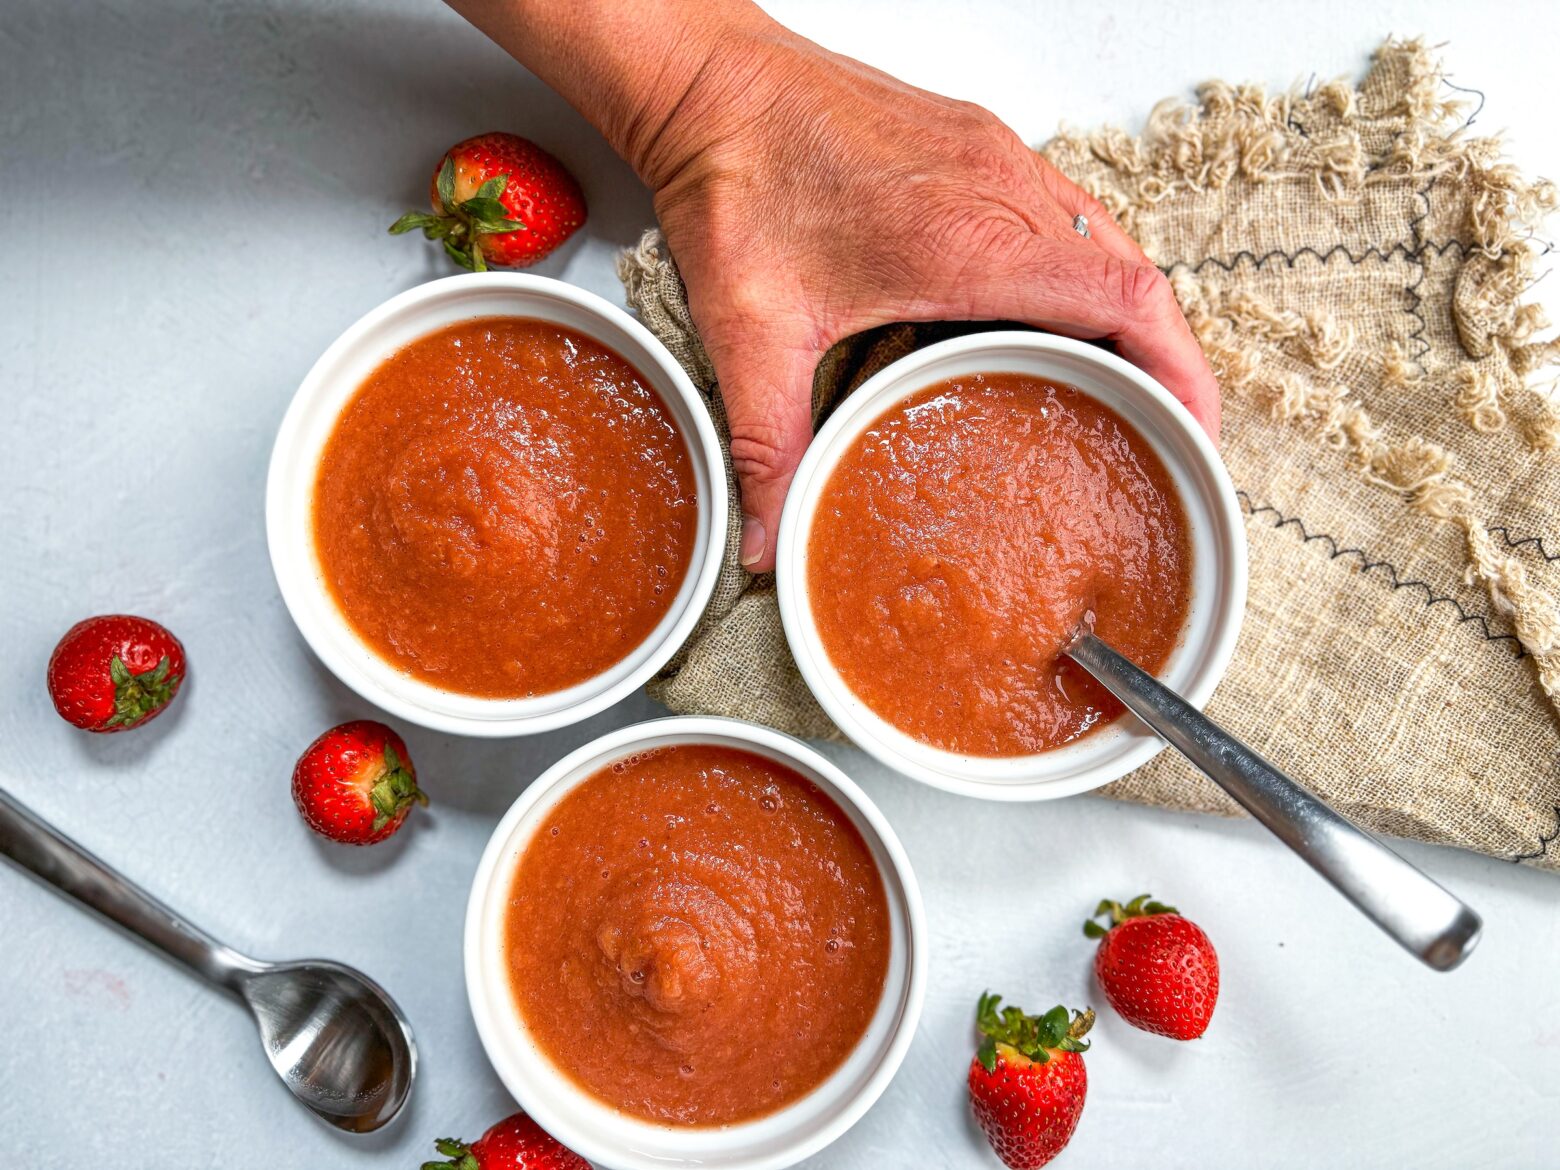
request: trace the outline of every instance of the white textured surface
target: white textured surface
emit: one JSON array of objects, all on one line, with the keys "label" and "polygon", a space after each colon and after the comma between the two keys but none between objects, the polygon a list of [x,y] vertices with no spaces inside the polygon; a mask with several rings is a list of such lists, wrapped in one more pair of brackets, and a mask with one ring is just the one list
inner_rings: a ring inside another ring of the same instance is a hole
[{"label": "white textured surface", "polygon": [[[431,0],[378,3],[11,0],[0,23],[0,195],[9,215],[0,278],[0,383],[7,476],[0,503],[1,784],[205,926],[259,956],[328,955],[365,967],[397,994],[416,1026],[425,1063],[408,1112],[389,1132],[355,1141],[318,1126],[271,1081],[242,1011],[7,868],[0,867],[0,1162],[141,1167],[414,1166],[444,1132],[475,1136],[510,1104],[479,1053],[458,969],[462,907],[481,844],[515,792],[557,756],[607,727],[652,713],[640,698],[569,731],[526,742],[466,742],[411,730],[408,739],[436,805],[389,845],[356,853],[313,840],[291,811],[286,782],[295,754],[325,725],[370,711],[317,667],[286,618],[265,561],[260,499],[270,439],[293,388],[324,344],[371,304],[445,269],[434,249],[383,235],[387,222],[423,196],[426,169],[450,141],[485,128],[514,128],[558,151],[583,179],[593,212],[586,236],[542,269],[616,298],[609,259],[651,216],[634,178],[561,102]],[[1449,850],[1405,850],[1485,912],[1488,937],[1463,972],[1436,977],[1400,954],[1255,828],[1087,800],[1018,808],[976,804],[896,780],[852,750],[829,750],[881,802],[918,866],[934,941],[928,1012],[905,1067],[878,1107],[817,1166],[995,1165],[963,1118],[962,1087],[973,998],[988,985],[1036,1006],[1091,998],[1080,920],[1095,898],[1151,889],[1193,911],[1219,944],[1226,984],[1209,1038],[1180,1047],[1103,1019],[1089,1064],[1093,1092],[1064,1166],[1553,1165],[1560,1132],[1560,925],[1557,878]],[[986,103],[1035,140],[1057,124],[1135,119],[1154,100],[1213,74],[1283,83],[1362,69],[1367,51],[1388,31],[1448,40],[1456,82],[1493,90],[1479,127],[1511,127],[1519,162],[1560,173],[1551,54],[1560,21],[1546,6],[1383,3],[1077,6],[873,2],[775,5],[807,33],[921,84]],[[159,616],[185,639],[195,675],[173,713],[133,735],[88,738],[53,717],[41,681],[51,644],[80,615],[117,608]]]}]

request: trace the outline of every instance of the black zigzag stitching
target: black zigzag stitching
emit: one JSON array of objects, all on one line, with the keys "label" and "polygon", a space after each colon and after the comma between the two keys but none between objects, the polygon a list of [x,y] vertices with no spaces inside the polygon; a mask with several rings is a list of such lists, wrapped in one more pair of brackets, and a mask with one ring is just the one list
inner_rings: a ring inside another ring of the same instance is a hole
[{"label": "black zigzag stitching", "polygon": [[1419,271],[1413,280],[1404,286],[1408,301],[1406,311],[1417,323],[1407,337],[1415,346],[1413,359],[1421,374],[1425,371],[1421,360],[1431,347],[1425,336],[1427,325],[1423,312],[1423,299],[1420,290],[1425,278],[1423,260],[1427,254],[1442,255],[1453,250],[1466,259],[1471,247],[1457,239],[1434,243],[1421,238],[1421,228],[1430,211],[1429,193],[1437,178],[1433,176],[1414,194],[1423,207],[1409,223],[1413,246],[1399,242],[1384,251],[1373,245],[1358,253],[1352,252],[1342,243],[1335,245],[1324,252],[1308,245],[1289,252],[1276,249],[1259,256],[1246,248],[1227,258],[1209,256],[1193,265],[1181,260],[1164,269],[1168,273],[1183,267],[1196,275],[1211,264],[1230,274],[1243,261],[1248,261],[1258,270],[1273,261],[1282,259],[1291,270],[1301,257],[1309,255],[1325,265],[1338,256],[1345,256],[1351,265],[1359,265],[1369,258],[1386,262],[1398,255],[1419,266]]},{"label": "black zigzag stitching", "polygon": [[1553,809],[1557,821],[1555,830],[1547,835],[1540,835],[1538,839],[1538,847],[1530,851],[1514,855],[1510,860],[1515,863],[1542,858],[1547,852],[1549,847],[1560,835],[1560,804],[1556,804]]},{"label": "black zigzag stitching", "polygon": [[1531,545],[1546,562],[1553,563],[1560,559],[1560,553],[1550,553],[1547,549],[1541,536],[1532,536],[1515,539],[1504,525],[1487,526],[1487,531],[1493,534],[1498,534],[1506,546],[1511,549],[1518,549]]},{"label": "black zigzag stitching", "polygon": [[1417,589],[1425,595],[1427,609],[1442,604],[1450,606],[1456,612],[1458,624],[1474,623],[1486,642],[1512,642],[1515,657],[1521,659],[1527,654],[1516,635],[1508,633],[1495,634],[1490,627],[1488,614],[1470,611],[1456,598],[1438,593],[1425,581],[1415,578],[1404,578],[1396,566],[1387,561],[1373,559],[1361,548],[1340,546],[1334,537],[1328,534],[1311,532],[1300,518],[1287,516],[1271,505],[1255,505],[1247,491],[1237,489],[1236,493],[1250,516],[1270,514],[1276,518],[1273,527],[1277,529],[1293,526],[1301,533],[1303,543],[1324,542],[1330,547],[1329,560],[1347,557],[1358,559],[1361,574],[1379,570],[1385,574],[1392,590]]},{"label": "black zigzag stitching", "polygon": [[[1303,256],[1309,256],[1324,264],[1341,255],[1352,265],[1359,265],[1372,258],[1386,263],[1397,255],[1415,261],[1428,252],[1439,256],[1455,249],[1464,258],[1471,250],[1470,245],[1455,239],[1442,242],[1426,242],[1414,247],[1399,242],[1384,251],[1373,245],[1357,253],[1351,252],[1345,244],[1337,244],[1323,252],[1308,245],[1288,252],[1278,249],[1259,255],[1245,248],[1227,258],[1210,255],[1194,264],[1178,260],[1164,268],[1167,273],[1183,268],[1196,275],[1211,265],[1231,274],[1244,260],[1259,270],[1273,261],[1282,260],[1292,269]],[[1415,222],[1423,219],[1423,214]]]},{"label": "black zigzag stitching", "polygon": [[[1459,623],[1477,623],[1485,641],[1510,641],[1516,644],[1516,658],[1523,658],[1527,654],[1514,634],[1493,635],[1490,631],[1486,615],[1469,612],[1457,599],[1435,593],[1427,583],[1416,579],[1404,580],[1396,567],[1385,561],[1371,560],[1362,548],[1340,547],[1332,536],[1324,533],[1311,533],[1299,518],[1286,516],[1271,505],[1255,505],[1246,491],[1237,488],[1236,493],[1249,515],[1270,514],[1277,518],[1273,526],[1279,529],[1292,525],[1296,527],[1305,543],[1324,540],[1331,549],[1329,560],[1352,555],[1359,560],[1362,574],[1379,568],[1386,573],[1392,589],[1417,588],[1425,593],[1427,608],[1442,603],[1451,605],[1457,613]],[[1538,836],[1537,848],[1511,856],[1509,860],[1515,864],[1538,859],[1546,855],[1551,844],[1560,838],[1560,803],[1553,807],[1557,825],[1552,832]],[[1490,532],[1500,532],[1510,547],[1534,543],[1546,559],[1555,560],[1544,549],[1541,541],[1536,536],[1513,542],[1503,527],[1490,528]]]},{"label": "black zigzag stitching", "polygon": [[[1423,261],[1427,245],[1422,233],[1422,227],[1430,212],[1429,193],[1438,177],[1433,174],[1422,187],[1414,193],[1422,205],[1422,210],[1410,222],[1409,227],[1413,242],[1412,261],[1418,266],[1418,275],[1404,287],[1410,301],[1407,310],[1418,324],[1409,334],[1409,340],[1417,345],[1413,358],[1422,376],[1425,372],[1422,359],[1431,348],[1430,342],[1424,337],[1428,325],[1423,313],[1423,298],[1419,291],[1426,276],[1426,267]],[[1466,258],[1466,249],[1458,254]]]}]

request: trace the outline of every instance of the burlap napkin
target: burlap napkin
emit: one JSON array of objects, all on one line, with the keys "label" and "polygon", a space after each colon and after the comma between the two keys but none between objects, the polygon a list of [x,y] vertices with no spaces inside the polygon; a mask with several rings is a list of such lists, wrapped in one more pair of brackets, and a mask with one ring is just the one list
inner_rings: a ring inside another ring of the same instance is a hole
[{"label": "burlap napkin", "polygon": [[[1533,376],[1560,355],[1560,347],[1532,336],[1547,324],[1525,297],[1543,243],[1533,229],[1556,195],[1501,161],[1498,141],[1465,133],[1468,108],[1421,43],[1387,42],[1359,87],[1340,81],[1282,97],[1217,82],[1202,86],[1197,107],[1162,102],[1137,140],[1118,130],[1058,135],[1042,152],[1102,200],[1166,270],[1224,388],[1223,453],[1247,514],[1251,561],[1250,607],[1233,665],[1209,712],[1362,824],[1386,833],[1458,845],[1519,862],[1560,869],[1560,606],[1560,453],[1560,412]],[[735,516],[719,586],[702,626],[650,691],[672,709],[748,717],[810,738],[838,735],[806,690],[786,650],[770,576],[751,577],[738,566]],[[620,265],[630,302],[706,393],[725,433],[712,370],[689,317],[682,284],[661,239],[653,232]],[[890,327],[837,346],[817,370],[813,406],[818,417],[885,362],[966,326]],[[1104,791],[1114,797],[1206,812],[1237,811],[1213,786],[1169,752]]]}]

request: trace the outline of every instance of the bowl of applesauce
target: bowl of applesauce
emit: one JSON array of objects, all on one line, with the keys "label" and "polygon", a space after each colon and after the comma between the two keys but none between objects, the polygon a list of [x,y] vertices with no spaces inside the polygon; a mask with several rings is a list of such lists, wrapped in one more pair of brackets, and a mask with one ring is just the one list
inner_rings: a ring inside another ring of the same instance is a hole
[{"label": "bowl of applesauce", "polygon": [[499,736],[540,732],[583,719],[632,692],[662,667],[692,631],[714,587],[729,522],[721,451],[706,406],[673,356],[630,316],[591,293],[550,278],[485,272],[436,280],[396,295],[352,325],[328,348],[303,380],[278,431],[267,483],[267,537],[273,568],[289,612],[312,649],[342,682],[387,711],[416,723],[454,733]]},{"label": "bowl of applesauce", "polygon": [[886,1088],[911,1043],[924,997],[927,957],[923,910],[910,862],[883,816],[849,777],[805,744],[770,729],[730,719],[681,716],[618,729],[570,754],[529,785],[496,827],[477,869],[467,910],[464,945],[467,990],[480,1039],[501,1080],[546,1130],[593,1162],[617,1170],[776,1170],[816,1153],[854,1124]]},{"label": "bowl of applesauce", "polygon": [[1084,624],[1200,707],[1211,695],[1233,655],[1246,601],[1246,557],[1243,513],[1214,445],[1185,408],[1152,378],[1101,347],[1046,334],[1016,331],[973,334],[927,347],[889,365],[843,401],[819,430],[790,488],[780,528],[776,589],[787,640],[802,676],[828,715],[859,746],[907,776],[962,794],[997,800],[1046,799],[1095,788],[1147,762],[1164,743],[1061,651],[1072,631]]}]

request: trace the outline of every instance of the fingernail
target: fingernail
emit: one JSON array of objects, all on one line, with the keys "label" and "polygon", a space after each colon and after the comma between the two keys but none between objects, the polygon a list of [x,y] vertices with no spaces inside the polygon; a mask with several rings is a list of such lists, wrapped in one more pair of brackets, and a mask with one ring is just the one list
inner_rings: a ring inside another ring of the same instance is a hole
[{"label": "fingernail", "polygon": [[763,557],[766,545],[766,532],[762,523],[754,516],[744,515],[739,552],[740,563],[744,566],[755,564]]}]

